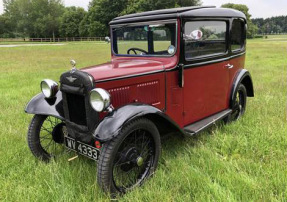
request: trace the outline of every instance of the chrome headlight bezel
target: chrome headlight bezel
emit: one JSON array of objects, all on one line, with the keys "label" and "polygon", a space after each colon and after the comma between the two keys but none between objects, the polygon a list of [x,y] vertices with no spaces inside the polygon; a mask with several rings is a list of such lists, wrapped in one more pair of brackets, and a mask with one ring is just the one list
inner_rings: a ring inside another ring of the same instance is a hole
[{"label": "chrome headlight bezel", "polygon": [[101,88],[96,88],[92,90],[91,91],[89,97],[89,101],[91,106],[94,110],[98,112],[102,112],[106,110],[111,104],[111,97],[109,93],[105,90]]},{"label": "chrome headlight bezel", "polygon": [[48,79],[43,79],[45,80],[42,80],[40,84],[41,90],[43,94],[46,98],[53,98],[55,97],[57,93],[59,88],[58,87],[58,83],[52,80]]}]

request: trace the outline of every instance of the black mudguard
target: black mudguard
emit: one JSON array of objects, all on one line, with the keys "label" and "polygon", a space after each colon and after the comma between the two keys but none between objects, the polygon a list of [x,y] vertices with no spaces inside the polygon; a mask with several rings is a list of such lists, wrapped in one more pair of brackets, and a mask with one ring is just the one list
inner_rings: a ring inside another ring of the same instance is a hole
[{"label": "black mudguard", "polygon": [[183,130],[171,119],[162,111],[152,106],[144,104],[131,104],[122,107],[115,110],[109,114],[103,119],[95,130],[93,134],[94,138],[104,142],[108,141],[117,136],[120,132],[123,126],[132,120],[141,117],[145,117],[151,120],[158,126],[162,124],[167,127],[168,126],[172,127],[176,131],[180,132],[184,134]]},{"label": "black mudguard", "polygon": [[44,97],[43,93],[41,93],[32,98],[25,108],[25,112],[29,114],[36,114],[53,116],[58,118],[62,120],[64,120],[64,115],[62,97],[62,93],[60,92],[58,92],[55,97],[56,98],[46,99],[45,96]]},{"label": "black mudguard", "polygon": [[247,96],[250,97],[254,97],[254,91],[252,78],[248,70],[244,69],[240,69],[242,70],[239,70],[235,79],[233,83],[232,92],[231,90],[230,99],[230,103],[231,109],[232,109],[234,102],[234,101],[236,98],[236,93],[238,89],[239,85],[240,84],[242,83],[245,87],[247,91]]}]

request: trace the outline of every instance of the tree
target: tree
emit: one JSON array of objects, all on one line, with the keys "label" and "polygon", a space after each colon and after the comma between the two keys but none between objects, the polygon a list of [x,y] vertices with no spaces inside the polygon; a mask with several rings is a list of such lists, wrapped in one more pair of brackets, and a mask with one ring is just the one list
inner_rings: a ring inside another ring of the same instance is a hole
[{"label": "tree", "polygon": [[264,19],[262,18],[252,19],[252,21],[259,29],[258,33],[261,34],[284,33],[286,33],[287,31],[287,16],[279,16],[277,17],[273,17]]},{"label": "tree", "polygon": [[14,37],[13,31],[13,27],[10,22],[8,17],[7,16],[3,14],[4,15],[0,15],[0,37],[3,38],[10,38]]},{"label": "tree", "polygon": [[61,16],[64,11],[64,7],[61,0],[31,0],[31,11],[29,14],[29,21],[32,25],[33,29],[29,32],[29,36],[36,37],[52,37],[59,36],[59,32],[60,22]]},{"label": "tree", "polygon": [[121,14],[127,14],[141,12],[153,10],[163,9],[179,7],[194,6],[200,5],[201,4],[200,0],[128,0],[128,3],[126,9],[125,8]]},{"label": "tree", "polygon": [[90,2],[88,14],[85,17],[81,23],[80,27],[81,31],[81,35],[92,36],[104,36],[109,34],[109,28],[108,24],[110,20],[120,15],[121,12],[125,9],[127,5],[127,1],[125,0],[93,0]]},{"label": "tree", "polygon": [[72,6],[74,7],[69,7],[65,8],[65,11],[61,18],[60,23],[60,35],[63,37],[79,37],[80,35],[79,28],[80,24],[84,18],[87,12],[82,8],[78,7],[79,8]]},{"label": "tree", "polygon": [[249,38],[253,38],[257,32],[258,30],[257,26],[252,23],[251,19],[251,15],[249,13],[249,8],[245,5],[241,4],[237,4],[229,3],[228,4],[224,4],[220,7],[227,8],[231,8],[237,10],[238,10],[244,13],[247,19],[248,30],[247,31],[247,37]]},{"label": "tree", "polygon": [[3,0],[4,9],[5,13],[3,14],[8,22],[13,28],[13,35],[18,36],[25,36],[25,29],[30,29],[30,25],[27,20],[29,12],[30,12],[30,8],[29,4],[30,4],[29,0]]},{"label": "tree", "polygon": [[87,15],[82,22],[80,26],[81,31],[81,35],[92,36],[104,36],[109,34],[109,28],[108,23],[114,18],[126,14],[134,13],[152,10],[171,8],[177,7],[188,6],[195,6],[200,4],[200,0],[92,0],[90,3],[89,10]]},{"label": "tree", "polygon": [[62,15],[64,7],[61,0],[4,0],[4,11],[5,11],[4,15],[8,17],[10,22],[14,24],[14,32],[18,33],[22,33],[23,36],[36,37],[49,37],[54,36],[59,34],[60,16]]}]

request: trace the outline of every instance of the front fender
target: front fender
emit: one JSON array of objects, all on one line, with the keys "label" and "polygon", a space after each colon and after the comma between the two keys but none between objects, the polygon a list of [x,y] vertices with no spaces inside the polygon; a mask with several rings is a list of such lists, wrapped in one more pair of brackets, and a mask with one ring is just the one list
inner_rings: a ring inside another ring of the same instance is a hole
[{"label": "front fender", "polygon": [[53,116],[58,118],[62,120],[64,120],[64,115],[62,97],[62,93],[60,92],[58,92],[55,97],[56,98],[46,99],[45,96],[44,97],[43,93],[41,93],[32,98],[25,108],[25,112],[29,114],[36,114]]},{"label": "front fender", "polygon": [[136,118],[145,116],[148,118],[153,117],[157,117],[157,119],[163,122],[166,124],[172,125],[177,131],[183,132],[181,128],[163,112],[160,110],[152,106],[144,104],[131,104],[122,107],[114,111],[106,116],[100,123],[96,129],[93,134],[94,138],[104,142],[108,141],[119,134],[123,126],[130,121]]}]

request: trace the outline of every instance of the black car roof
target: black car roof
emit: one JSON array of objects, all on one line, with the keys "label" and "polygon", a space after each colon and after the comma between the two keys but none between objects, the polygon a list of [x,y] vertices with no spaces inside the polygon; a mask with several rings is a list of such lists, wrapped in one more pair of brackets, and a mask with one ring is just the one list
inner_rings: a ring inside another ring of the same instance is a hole
[{"label": "black car roof", "polygon": [[126,23],[143,21],[150,20],[168,19],[180,17],[187,17],[185,18],[192,17],[233,17],[242,18],[246,20],[246,16],[241,12],[233,9],[223,8],[217,8],[214,6],[194,6],[192,7],[184,7],[169,9],[165,9],[145,12],[126,15],[115,18],[110,22],[111,25],[115,24]]}]

